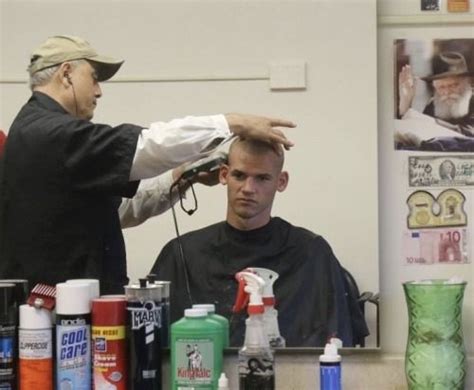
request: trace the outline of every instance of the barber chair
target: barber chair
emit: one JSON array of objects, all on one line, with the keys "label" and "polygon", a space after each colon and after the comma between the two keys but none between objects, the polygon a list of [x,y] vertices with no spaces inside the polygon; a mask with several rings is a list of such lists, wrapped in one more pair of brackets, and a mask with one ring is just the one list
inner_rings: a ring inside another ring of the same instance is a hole
[{"label": "barber chair", "polygon": [[[350,272],[343,268],[345,280],[346,294],[350,294],[353,299],[355,299],[362,315],[365,321],[365,308],[367,302],[374,305],[376,309],[376,346],[379,347],[379,293],[375,293],[367,291],[360,293],[357,283]],[[363,335],[362,329],[364,324],[357,324],[357,322],[353,320],[353,330],[354,336],[353,342],[354,346],[365,347],[365,335]]]}]

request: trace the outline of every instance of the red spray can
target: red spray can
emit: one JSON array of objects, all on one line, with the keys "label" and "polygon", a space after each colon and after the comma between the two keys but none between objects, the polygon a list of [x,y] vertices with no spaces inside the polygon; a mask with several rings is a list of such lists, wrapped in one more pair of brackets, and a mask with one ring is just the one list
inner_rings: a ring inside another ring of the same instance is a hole
[{"label": "red spray can", "polygon": [[95,390],[127,390],[127,358],[126,353],[127,349],[126,338],[126,299],[121,297],[107,297],[97,298],[92,300],[92,329],[93,351],[93,381]]}]

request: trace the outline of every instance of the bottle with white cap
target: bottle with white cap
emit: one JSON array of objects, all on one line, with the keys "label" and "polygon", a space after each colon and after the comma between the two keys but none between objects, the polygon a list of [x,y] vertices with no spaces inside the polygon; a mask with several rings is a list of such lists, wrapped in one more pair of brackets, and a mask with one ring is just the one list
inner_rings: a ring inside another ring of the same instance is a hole
[{"label": "bottle with white cap", "polygon": [[90,296],[91,302],[93,298],[94,299],[99,298],[100,294],[100,284],[99,280],[95,279],[70,279],[66,281],[66,283],[71,284],[88,284],[90,288]]},{"label": "bottle with white cap", "polygon": [[91,324],[90,303],[90,284],[86,283],[58,283],[56,289],[56,388],[61,389],[69,388],[74,389],[89,389],[91,385],[91,345],[90,328]]},{"label": "bottle with white cap", "polygon": [[237,313],[247,306],[248,317],[245,322],[246,326],[244,344],[238,353],[239,363],[239,390],[275,390],[274,355],[269,343],[263,320],[264,308],[262,297],[262,293],[265,282],[261,277],[251,272],[243,271],[236,274],[236,279],[239,283],[238,291],[235,304],[233,308],[233,312]]},{"label": "bottle with white cap", "polygon": [[262,293],[262,301],[263,301],[265,310],[263,316],[264,327],[271,347],[276,348],[281,348],[286,346],[286,342],[280,333],[278,321],[278,312],[275,308],[276,301],[273,290],[273,285],[279,276],[275,271],[264,268],[252,267],[248,269],[262,278],[265,282]]},{"label": "bottle with white cap", "polygon": [[51,313],[48,309],[38,308],[26,304],[19,306],[19,385],[22,390],[53,390],[53,359],[52,320]]},{"label": "bottle with white cap", "polygon": [[319,360],[320,362],[320,390],[341,390],[342,387],[341,382],[341,357],[338,353],[338,347],[342,347],[342,344],[340,340],[332,337],[329,342],[325,345],[324,354],[320,356]]},{"label": "bottle with white cap", "polygon": [[171,329],[171,390],[195,389],[206,390],[212,390],[217,388],[219,376],[222,370],[223,362],[222,329],[220,324],[208,316],[207,310],[203,309],[186,309],[184,312],[185,317],[172,324]]},{"label": "bottle with white cap", "polygon": [[221,324],[222,328],[223,336],[222,334],[223,340],[223,344],[224,348],[230,347],[229,346],[229,322],[227,318],[216,313],[215,304],[193,304],[193,308],[199,308],[207,310],[209,317],[215,320],[219,323]]},{"label": "bottle with white cap", "polygon": [[218,390],[229,390],[229,383],[228,378],[227,378],[225,373],[223,372],[222,371],[220,378],[219,376],[218,385]]}]

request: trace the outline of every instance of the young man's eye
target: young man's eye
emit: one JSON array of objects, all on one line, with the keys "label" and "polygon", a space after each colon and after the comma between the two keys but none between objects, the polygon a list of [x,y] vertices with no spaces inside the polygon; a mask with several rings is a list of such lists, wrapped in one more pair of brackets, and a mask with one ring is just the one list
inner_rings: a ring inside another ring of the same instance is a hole
[{"label": "young man's eye", "polygon": [[242,180],[244,178],[244,174],[240,172],[234,172],[236,171],[232,172],[232,177],[233,177],[238,180]]}]

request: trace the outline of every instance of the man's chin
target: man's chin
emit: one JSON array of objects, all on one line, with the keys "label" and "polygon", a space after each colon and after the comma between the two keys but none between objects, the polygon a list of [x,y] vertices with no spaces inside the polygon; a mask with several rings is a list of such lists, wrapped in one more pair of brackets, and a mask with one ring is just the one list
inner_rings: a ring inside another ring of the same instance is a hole
[{"label": "man's chin", "polygon": [[248,211],[249,210],[238,210],[236,214],[242,219],[249,220],[247,219],[252,219],[256,214],[256,213]]}]

